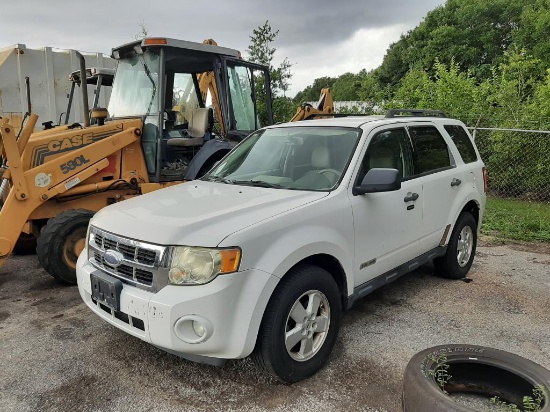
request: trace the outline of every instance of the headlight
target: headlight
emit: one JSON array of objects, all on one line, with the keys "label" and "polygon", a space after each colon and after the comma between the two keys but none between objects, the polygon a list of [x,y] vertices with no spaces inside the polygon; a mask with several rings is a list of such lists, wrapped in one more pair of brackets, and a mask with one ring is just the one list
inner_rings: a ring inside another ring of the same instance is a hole
[{"label": "headlight", "polygon": [[237,270],[240,262],[241,252],[239,248],[224,249],[192,247],[173,247],[172,251],[169,274],[169,280],[171,284],[178,285],[195,285],[208,283],[216,277],[221,274],[231,273]]}]

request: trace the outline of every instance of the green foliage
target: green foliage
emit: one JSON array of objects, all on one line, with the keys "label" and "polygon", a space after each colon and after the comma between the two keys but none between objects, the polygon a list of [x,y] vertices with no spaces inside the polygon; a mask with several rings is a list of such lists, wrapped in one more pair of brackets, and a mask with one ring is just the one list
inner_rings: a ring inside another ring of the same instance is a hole
[{"label": "green foliage", "polygon": [[335,101],[355,101],[359,100],[359,92],[362,86],[362,81],[367,72],[363,71],[358,74],[349,73],[349,72],[342,75],[333,83],[331,90]]},{"label": "green foliage", "polygon": [[299,105],[305,102],[312,101],[316,101],[319,99],[320,93],[323,88],[332,88],[333,84],[338,79],[329,77],[324,77],[315,79],[312,85],[308,86],[302,91],[297,93],[293,100],[297,104]]},{"label": "green foliage", "polygon": [[382,64],[377,70],[377,75],[382,83],[396,86],[404,75],[411,69],[431,70],[437,58],[440,62],[449,65],[453,60],[463,70],[470,70],[477,79],[482,80],[491,76],[491,68],[498,65],[501,61],[503,53],[512,43],[512,33],[520,26],[523,7],[535,4],[537,0],[524,0],[520,2],[508,0],[449,0],[445,4],[431,11],[420,25],[405,35],[397,42],[390,46]]},{"label": "green foliage", "polygon": [[535,58],[540,60],[542,69],[550,67],[550,0],[537,0],[525,5],[520,17],[520,23],[517,28],[511,33],[515,44],[521,49],[528,50]]},{"label": "green foliage", "polygon": [[271,89],[274,96],[278,96],[285,93],[288,90],[292,76],[290,69],[292,65],[286,57],[278,67],[274,67],[273,62],[276,50],[272,45],[276,38],[279,32],[278,30],[274,31],[267,20],[263,25],[253,30],[253,34],[250,37],[251,42],[247,49],[248,59],[252,62],[258,63],[269,67],[271,82]]},{"label": "green foliage", "polygon": [[502,412],[540,412],[542,409],[544,398],[544,387],[541,385],[537,385],[532,389],[533,396],[524,396],[522,401],[523,405],[523,409],[520,409],[517,405],[504,402],[499,397],[495,397],[491,398],[491,403],[499,407]]},{"label": "green foliage", "polygon": [[548,129],[550,128],[550,69],[547,69],[547,75],[545,81],[537,85],[533,96],[532,103],[528,107],[528,111],[534,116],[541,121],[538,127]]},{"label": "green foliage", "polygon": [[[274,122],[282,122],[289,119],[294,114],[295,106],[291,104],[291,100],[284,95],[288,90],[292,76],[291,68],[291,64],[286,57],[278,67],[274,67],[273,60],[277,49],[271,46],[280,31],[274,31],[267,20],[264,25],[253,30],[253,34],[250,37],[251,42],[247,49],[248,59],[252,62],[258,63],[269,67],[271,85],[273,113]],[[255,82],[256,84],[255,91],[260,101],[264,101],[265,91],[264,86],[266,81],[256,77]],[[262,113],[262,108],[259,106],[259,112]]]},{"label": "green foliage", "polygon": [[447,393],[444,388],[447,383],[449,382],[452,377],[449,373],[449,365],[447,362],[448,359],[446,354],[443,353],[436,356],[435,355],[431,355],[427,358],[437,366],[435,368],[429,371],[429,375],[433,377],[443,392]]},{"label": "green foliage", "polygon": [[533,241],[550,242],[550,205],[546,203],[513,199],[503,199],[490,196],[487,200],[486,209],[482,227],[482,233],[494,236],[503,239]]}]

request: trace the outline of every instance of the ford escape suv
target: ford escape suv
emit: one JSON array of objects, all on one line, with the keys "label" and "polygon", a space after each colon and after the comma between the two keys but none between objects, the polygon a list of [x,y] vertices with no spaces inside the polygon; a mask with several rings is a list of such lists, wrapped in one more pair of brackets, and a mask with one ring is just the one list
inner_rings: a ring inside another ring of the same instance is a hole
[{"label": "ford escape suv", "polygon": [[325,364],[336,341],[342,313],[367,294],[432,260],[438,275],[456,280],[465,276],[472,264],[486,201],[486,172],[479,153],[464,124],[433,111],[391,111],[386,116],[338,117],[277,125],[258,130],[240,143],[203,178],[141,196],[102,209],[91,219],[86,247],[77,264],[78,291],[89,308],[108,323],[166,351],[199,362],[222,364],[226,359],[253,356],[263,368],[285,382],[294,382],[312,375]]}]

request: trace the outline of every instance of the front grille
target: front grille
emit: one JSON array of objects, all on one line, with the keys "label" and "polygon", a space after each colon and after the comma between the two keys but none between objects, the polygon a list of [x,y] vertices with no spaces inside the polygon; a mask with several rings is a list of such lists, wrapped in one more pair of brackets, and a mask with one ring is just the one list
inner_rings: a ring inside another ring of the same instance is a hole
[{"label": "front grille", "polygon": [[[165,262],[166,247],[141,242],[126,238],[103,231],[92,226],[90,228],[89,249],[89,261],[96,267],[118,278],[125,283],[129,283],[142,288],[153,291],[157,291],[167,284],[167,270]],[[122,262],[116,266],[106,262],[105,257],[105,253],[109,250],[118,251],[123,257]]]},{"label": "front grille", "polygon": [[154,266],[157,255],[156,251],[138,247],[126,244],[122,241],[118,241],[111,239],[99,234],[96,234],[94,240],[95,244],[100,248],[106,250],[110,249],[117,250],[122,253],[125,259],[132,260],[147,265]]}]

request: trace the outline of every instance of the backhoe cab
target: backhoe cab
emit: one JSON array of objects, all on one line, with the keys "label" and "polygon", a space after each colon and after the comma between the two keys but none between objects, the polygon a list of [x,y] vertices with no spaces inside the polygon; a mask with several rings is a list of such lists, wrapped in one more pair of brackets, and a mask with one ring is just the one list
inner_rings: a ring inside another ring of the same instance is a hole
[{"label": "backhoe cab", "polygon": [[[68,283],[75,283],[76,261],[85,243],[86,227],[91,216],[106,205],[200,176],[225,155],[241,139],[258,128],[272,123],[270,83],[268,68],[242,60],[238,51],[217,46],[211,39],[204,44],[165,38],[147,38],[112,49],[112,56],[118,63],[108,110],[95,108],[89,118],[87,97],[83,95],[84,124],[67,125],[32,133],[38,117],[32,114],[19,136],[7,120],[0,123],[0,152],[2,156],[0,195],[2,199],[0,214],[0,267],[12,252],[20,235],[28,242],[37,237],[37,254],[42,266],[52,275]],[[132,270],[127,275],[131,278],[139,277],[139,270]]]}]

